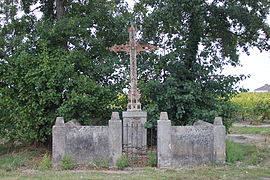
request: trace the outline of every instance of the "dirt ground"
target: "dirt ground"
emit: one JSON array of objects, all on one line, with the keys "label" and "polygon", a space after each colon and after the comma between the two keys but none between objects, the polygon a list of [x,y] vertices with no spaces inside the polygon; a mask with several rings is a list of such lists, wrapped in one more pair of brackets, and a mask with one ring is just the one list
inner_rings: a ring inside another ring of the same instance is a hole
[{"label": "dirt ground", "polygon": [[[270,147],[270,135],[266,133],[262,133],[258,134],[228,134],[226,138],[226,139],[231,140],[237,143],[253,144],[259,146],[265,146]],[[268,122],[263,124],[255,125],[253,125],[248,122],[238,122],[240,123],[235,123],[234,122],[233,127],[249,127],[264,128],[269,127],[270,129],[270,125]]]}]

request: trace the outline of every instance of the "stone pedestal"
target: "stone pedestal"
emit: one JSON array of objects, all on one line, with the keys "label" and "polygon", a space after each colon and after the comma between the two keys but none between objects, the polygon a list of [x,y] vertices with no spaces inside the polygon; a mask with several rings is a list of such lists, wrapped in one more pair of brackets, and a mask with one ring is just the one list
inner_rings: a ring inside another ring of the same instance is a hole
[{"label": "stone pedestal", "polygon": [[226,160],[226,145],[225,141],[226,135],[226,131],[225,127],[222,122],[222,118],[220,117],[216,117],[214,121],[214,130],[213,128],[214,136],[214,151],[215,161],[217,162],[224,163]]},{"label": "stone pedestal", "polygon": [[53,166],[58,166],[63,155],[65,155],[66,135],[66,129],[63,117],[58,117],[57,116],[55,125],[53,126],[52,133],[53,140],[52,141],[52,156]]},{"label": "stone pedestal", "polygon": [[123,113],[123,146],[124,150],[129,150],[133,151],[145,149],[147,148],[147,130],[148,129],[144,128],[144,125],[147,120],[147,112],[141,111],[126,111],[124,112]]},{"label": "stone pedestal", "polygon": [[109,121],[109,137],[110,159],[110,163],[112,166],[116,166],[116,164],[117,160],[121,157],[122,153],[122,122],[119,117],[119,113],[117,112],[113,112],[110,120]]},{"label": "stone pedestal", "polygon": [[171,140],[171,122],[168,118],[167,112],[161,112],[160,117],[160,118],[157,122],[157,138],[158,136],[157,143],[157,158],[158,156],[157,167],[160,168],[170,168],[171,166],[172,156],[171,145],[172,147]]}]

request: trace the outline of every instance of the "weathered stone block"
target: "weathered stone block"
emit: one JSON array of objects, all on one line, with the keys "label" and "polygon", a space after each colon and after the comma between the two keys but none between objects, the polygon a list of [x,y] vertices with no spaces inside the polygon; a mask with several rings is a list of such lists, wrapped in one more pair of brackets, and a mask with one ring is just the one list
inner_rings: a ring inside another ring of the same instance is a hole
[{"label": "weathered stone block", "polygon": [[171,128],[172,132],[171,136],[172,146],[172,167],[176,168],[200,164],[205,163],[212,162],[214,157],[213,154],[214,148],[213,150],[214,144],[213,127],[209,128],[204,128],[208,126],[174,126]]},{"label": "weathered stone block", "polygon": [[124,147],[128,147],[129,149],[133,151],[137,149],[146,148],[147,144],[147,129],[143,127],[147,120],[147,112],[141,111],[126,111],[124,112],[123,113],[123,141]]},{"label": "weathered stone block", "polygon": [[116,166],[116,161],[121,157],[122,153],[122,122],[119,117],[119,113],[117,112],[113,112],[112,115],[111,120],[109,120],[109,141],[110,159],[110,163],[112,166]]},{"label": "weathered stone block", "polygon": [[66,141],[66,128],[65,126],[63,117],[57,117],[56,120],[55,126],[53,126],[52,133],[53,138],[52,143],[52,157],[53,165],[55,166],[59,165],[60,161],[62,157],[65,153]]},{"label": "weathered stone block", "polygon": [[67,129],[66,136],[66,140],[65,153],[70,156],[74,157],[78,165],[79,164],[88,164],[96,160],[102,160],[106,158],[108,159],[109,157],[109,128],[106,126],[77,126],[79,127],[73,126],[75,127],[68,127]]},{"label": "weathered stone block", "polygon": [[216,117],[214,121],[214,128],[213,132],[214,134],[214,149],[215,161],[218,162],[224,163],[226,159],[226,145],[225,140],[226,136],[226,132],[225,125],[224,127],[222,121],[221,117]]},{"label": "weathered stone block", "polygon": [[171,132],[172,134],[171,127],[171,122],[168,118],[168,116],[166,112],[161,112],[160,118],[161,119],[157,121],[157,144],[157,154],[158,158],[157,159],[158,161],[157,166],[160,168],[167,168],[171,167],[172,159],[172,152],[171,145],[172,147],[171,140]]}]

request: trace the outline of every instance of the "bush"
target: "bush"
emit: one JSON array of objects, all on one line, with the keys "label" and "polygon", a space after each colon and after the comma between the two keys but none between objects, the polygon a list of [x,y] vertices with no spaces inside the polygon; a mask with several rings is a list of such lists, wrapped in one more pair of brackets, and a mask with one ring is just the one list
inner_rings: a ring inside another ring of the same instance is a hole
[{"label": "bush", "polygon": [[60,162],[60,166],[61,170],[67,170],[74,169],[75,165],[75,161],[73,157],[66,155],[64,155],[61,160]]},{"label": "bush", "polygon": [[47,154],[45,154],[42,159],[41,163],[40,164],[40,168],[43,169],[48,169],[52,167],[52,164],[50,156]]},{"label": "bush", "polygon": [[157,164],[157,156],[156,152],[151,151],[151,152],[148,153],[148,165],[152,167],[155,167]]},{"label": "bush", "polygon": [[102,160],[102,164],[101,164],[103,168],[109,168],[110,164],[109,162],[109,158],[107,157]]},{"label": "bush", "polygon": [[122,155],[117,161],[116,164],[117,168],[122,170],[123,169],[129,166],[129,164],[128,157],[126,155]]},{"label": "bush", "polygon": [[258,165],[261,161],[260,155],[259,155],[258,151],[256,151],[251,154],[251,158],[250,163],[253,165]]},{"label": "bush", "polygon": [[101,165],[101,161],[98,159],[94,159],[92,163],[89,163],[95,167],[100,167]]},{"label": "bush", "polygon": [[244,158],[244,153],[241,146],[238,144],[231,141],[226,141],[226,162],[231,163],[235,163],[236,161],[243,160]]},{"label": "bush", "polygon": [[93,164],[96,168],[97,167],[109,168],[110,164],[109,162],[109,158],[107,157],[105,157],[105,158],[101,160],[99,159],[95,159],[93,160]]}]

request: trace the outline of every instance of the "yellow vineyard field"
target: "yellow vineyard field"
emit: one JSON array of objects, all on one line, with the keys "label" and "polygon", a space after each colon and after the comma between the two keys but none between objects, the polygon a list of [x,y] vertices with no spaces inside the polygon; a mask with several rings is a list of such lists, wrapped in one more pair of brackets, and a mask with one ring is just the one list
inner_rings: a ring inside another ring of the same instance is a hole
[{"label": "yellow vineyard field", "polygon": [[241,93],[237,95],[232,98],[232,102],[237,106],[239,115],[244,119],[259,120],[263,120],[270,119],[270,92],[259,93],[255,92],[248,92],[244,93]]}]

